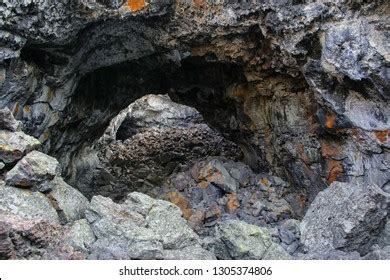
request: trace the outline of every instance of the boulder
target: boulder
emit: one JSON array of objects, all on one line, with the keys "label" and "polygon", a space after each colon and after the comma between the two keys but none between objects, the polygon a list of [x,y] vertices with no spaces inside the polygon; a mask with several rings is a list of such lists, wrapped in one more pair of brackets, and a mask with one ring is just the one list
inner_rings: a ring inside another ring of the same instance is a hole
[{"label": "boulder", "polygon": [[67,222],[71,221],[75,221],[79,219],[84,218],[85,211],[88,207],[89,202],[87,198],[77,190],[72,187],[65,182],[62,178],[57,176],[50,182],[51,187],[51,191],[48,195],[56,205],[63,215]]},{"label": "boulder", "polygon": [[0,109],[0,129],[3,130],[16,131],[20,129],[21,124],[20,122],[16,120],[9,109],[10,108],[5,107],[5,108]]},{"label": "boulder", "polygon": [[221,240],[227,251],[232,259],[244,259],[251,260],[272,259],[276,260],[287,259],[291,259],[291,257],[282,247],[271,240],[271,236],[268,229],[249,224],[236,220],[227,220],[219,223],[216,228],[216,236]]},{"label": "boulder", "polygon": [[74,248],[78,250],[86,253],[92,245],[96,240],[96,239],[92,230],[89,224],[86,219],[82,219],[74,222],[69,231],[68,236],[68,243]]},{"label": "boulder", "polygon": [[210,183],[215,185],[220,188],[224,191],[228,193],[234,193],[238,191],[239,185],[238,181],[235,180],[230,174],[220,161],[216,159],[213,159],[206,164],[199,172],[198,180],[199,179],[201,184],[208,184]]},{"label": "boulder", "polygon": [[0,130],[0,159],[5,163],[13,163],[21,158],[27,153],[34,149],[38,148],[40,146],[40,142],[35,138],[24,133],[20,131],[14,132],[4,130]]},{"label": "boulder", "polygon": [[35,260],[40,259],[58,259],[63,260],[84,259],[85,255],[64,241],[69,238],[68,230],[57,223],[53,223],[47,220],[41,219],[32,219],[32,220],[9,214],[4,215],[0,213],[0,260],[5,259],[31,259]]},{"label": "boulder", "polygon": [[27,187],[37,187],[46,181],[49,181],[60,175],[61,171],[60,165],[56,159],[38,151],[32,151],[20,160],[6,175],[5,179],[7,184],[16,186]]},{"label": "boulder", "polygon": [[0,214],[13,214],[21,217],[27,219],[41,219],[49,221],[53,223],[59,223],[59,218],[56,211],[49,200],[46,196],[38,192],[32,192],[28,190],[24,190],[8,186],[0,186]]},{"label": "boulder", "polygon": [[314,251],[321,252],[333,250],[353,251],[357,250],[364,253],[369,245],[383,229],[388,213],[390,196],[375,185],[368,185],[334,182],[329,188],[319,193],[309,208],[301,224],[301,242],[307,252]]},{"label": "boulder", "polygon": [[[166,255],[171,257],[175,250],[180,250],[194,246],[200,246],[200,242],[199,238],[193,231],[182,217],[178,207],[166,201],[156,200],[144,194],[138,193],[131,193],[123,204],[118,204],[111,201],[111,199],[100,196],[93,197],[89,206],[86,212],[86,217],[97,239],[92,248],[92,253],[91,258],[104,259],[160,259],[164,257],[165,250],[169,250]],[[200,250],[194,252],[193,258],[198,258]],[[185,258],[192,258],[187,253]]]}]

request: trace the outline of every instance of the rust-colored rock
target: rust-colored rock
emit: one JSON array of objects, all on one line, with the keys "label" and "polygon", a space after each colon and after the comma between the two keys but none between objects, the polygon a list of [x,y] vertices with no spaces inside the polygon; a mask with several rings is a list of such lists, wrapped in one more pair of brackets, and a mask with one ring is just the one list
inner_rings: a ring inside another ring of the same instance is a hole
[{"label": "rust-colored rock", "polygon": [[143,9],[146,5],[146,4],[145,0],[128,0],[127,5],[131,11],[135,12]]},{"label": "rust-colored rock", "polygon": [[380,142],[385,143],[387,142],[390,134],[390,130],[385,130],[383,131],[378,131],[374,132],[376,137]]},{"label": "rust-colored rock", "polygon": [[326,119],[325,125],[327,127],[325,128],[332,129],[335,127],[336,121],[336,116],[332,115],[331,116],[327,116]]},{"label": "rust-colored rock", "polygon": [[177,192],[169,192],[167,195],[169,201],[171,202],[180,208],[183,214],[183,217],[188,220],[191,216],[192,214],[192,210],[190,207],[189,201],[182,195]]},{"label": "rust-colored rock", "polygon": [[238,198],[237,195],[232,193],[233,194],[228,194],[228,201],[226,205],[227,210],[229,213],[233,213],[234,212],[240,207],[240,203]]},{"label": "rust-colored rock", "polygon": [[339,179],[339,177],[343,174],[344,170],[342,165],[340,161],[333,160],[329,160],[327,164],[327,182],[330,184],[335,181]]}]

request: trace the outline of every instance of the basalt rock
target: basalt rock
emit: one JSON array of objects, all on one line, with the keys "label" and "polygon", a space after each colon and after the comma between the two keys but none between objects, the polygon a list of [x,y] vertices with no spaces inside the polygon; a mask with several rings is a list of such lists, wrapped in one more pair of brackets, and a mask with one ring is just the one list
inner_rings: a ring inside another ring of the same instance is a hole
[{"label": "basalt rock", "polygon": [[11,185],[29,188],[30,187],[37,187],[41,184],[43,184],[54,179],[55,176],[59,176],[61,172],[61,168],[60,165],[56,159],[45,154],[37,151],[33,151],[28,154],[16,164],[14,168],[9,171],[6,175],[5,179],[7,183]]},{"label": "basalt rock", "polygon": [[77,162],[81,148],[89,145],[100,136],[112,117],[138,98],[151,93],[168,93],[174,100],[197,108],[206,121],[241,147],[247,164],[257,171],[264,168],[269,169],[298,189],[305,189],[305,197],[300,201],[311,202],[317,193],[336,180],[349,181],[355,179],[382,187],[389,181],[388,150],[389,146],[388,75],[389,51],[387,47],[389,6],[387,1],[240,1],[232,3],[228,1],[76,1],[70,5],[65,1],[5,1],[1,4],[0,29],[1,48],[0,63],[1,107],[8,107],[29,133],[44,143],[44,149],[60,158],[70,177],[74,176],[71,162]]},{"label": "basalt rock", "polygon": [[[87,218],[97,239],[91,249],[91,257],[99,259],[163,259],[164,256],[170,259],[175,256],[180,256],[179,251],[182,251],[186,258],[195,259],[201,256],[213,259],[213,255],[200,248],[200,239],[181,216],[182,215],[178,207],[168,202],[160,200],[156,200],[146,195],[139,193],[131,193],[126,201],[122,204],[113,203],[110,199],[99,196],[94,196],[86,213]],[[191,255],[191,249],[194,245],[197,249],[193,251],[193,255]]]},{"label": "basalt rock", "polygon": [[367,253],[370,245],[375,239],[384,229],[389,209],[390,201],[390,196],[374,185],[349,184],[335,182],[326,190],[318,194],[308,210],[301,224],[301,241],[306,251],[322,252],[334,250],[339,250],[349,252],[354,251],[358,251],[363,255]]},{"label": "basalt rock", "polygon": [[[74,0],[70,5],[68,0],[17,1],[3,0],[0,5],[0,180],[5,175],[7,186],[0,187],[5,202],[1,211],[19,214],[27,219],[31,209],[43,215],[42,209],[55,209],[64,228],[69,221],[82,218],[86,200],[80,197],[76,209],[68,209],[71,190],[62,180],[64,202],[50,198],[50,193],[59,194],[52,183],[60,177],[92,200],[86,217],[98,241],[77,241],[77,247],[91,258],[207,258],[212,256],[200,249],[201,243],[196,236],[211,238],[211,247],[219,258],[266,257],[261,247],[241,254],[238,247],[215,241],[211,233],[226,220],[239,219],[253,225],[237,228],[266,227],[271,237],[270,258],[284,256],[283,248],[301,258],[348,259],[365,258],[386,258],[388,250],[384,225],[388,217],[388,197],[390,176],[389,35],[389,1],[303,1],[287,0],[243,1],[162,1]],[[74,258],[73,254],[15,253],[10,249],[9,228],[0,227],[0,238],[6,237],[6,245],[0,245],[0,256],[20,258]],[[138,195],[138,202],[128,203],[127,194],[137,190],[170,201],[178,206]],[[152,93],[167,94],[171,97],[146,97],[131,107],[132,102]],[[172,234],[162,221],[183,227]],[[292,219],[299,219],[304,216],[300,236]],[[148,214],[150,204],[159,206],[160,212]],[[260,240],[256,237],[240,237],[237,241]],[[178,108],[172,101],[195,108]],[[144,227],[148,216],[153,229]],[[40,144],[42,153],[31,151]],[[110,197],[120,205],[98,195]],[[304,248],[296,248],[299,239]],[[26,192],[33,201],[27,203]]]}]

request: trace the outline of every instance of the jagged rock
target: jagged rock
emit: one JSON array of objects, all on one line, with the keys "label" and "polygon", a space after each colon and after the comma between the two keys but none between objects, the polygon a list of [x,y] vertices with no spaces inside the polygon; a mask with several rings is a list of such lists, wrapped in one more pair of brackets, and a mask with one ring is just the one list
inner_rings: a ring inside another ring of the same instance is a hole
[{"label": "jagged rock", "polygon": [[[125,258],[138,259],[159,259],[163,258],[164,250],[179,250],[192,246],[200,245],[199,237],[194,233],[181,216],[180,209],[174,205],[168,202],[154,199],[146,195],[139,193],[131,193],[126,201],[122,204],[113,203],[110,199],[99,196],[94,196],[86,213],[86,217],[92,228],[97,240],[91,248],[92,254],[92,258],[98,258],[121,259]],[[197,258],[194,254],[193,258]]]},{"label": "jagged rock", "polygon": [[217,186],[227,193],[233,193],[237,192],[239,185],[237,181],[232,177],[220,161],[216,160],[211,160],[208,164],[199,171],[198,179],[200,180],[200,184],[207,184],[211,183]]},{"label": "jagged rock", "polygon": [[308,210],[300,226],[301,232],[301,241],[306,251],[322,252],[334,250],[353,251],[358,250],[362,253],[367,252],[367,246],[383,230],[388,212],[390,200],[388,195],[375,185],[367,185],[335,182],[327,189],[319,193]]},{"label": "jagged rock", "polygon": [[24,190],[8,186],[0,186],[0,214],[13,214],[21,217],[27,219],[41,219],[46,220],[53,223],[59,223],[59,218],[57,213],[50,201],[46,196],[38,192],[32,192],[28,190]]},{"label": "jagged rock", "polygon": [[5,107],[5,108],[0,109],[0,130],[8,130],[14,132],[20,129],[21,123],[22,122],[16,121],[9,108]]},{"label": "jagged rock", "polygon": [[247,259],[251,260],[272,259],[290,259],[291,257],[287,252],[276,243],[272,242],[270,234],[266,228],[262,228],[236,220],[229,220],[218,223],[216,230],[216,235],[223,243],[227,251],[232,259]]},{"label": "jagged rock", "polygon": [[278,229],[278,235],[281,241],[281,245],[285,250],[291,254],[295,252],[299,245],[300,233],[300,223],[298,220],[290,219],[289,219],[282,222]]},{"label": "jagged rock", "polygon": [[88,199],[77,190],[72,187],[65,182],[61,177],[55,177],[50,183],[51,187],[51,191],[48,195],[61,213],[67,222],[74,221],[84,218],[85,211],[88,207],[89,203]]},{"label": "jagged rock", "polygon": [[38,151],[32,151],[20,160],[6,175],[5,179],[7,184],[24,187],[38,187],[42,183],[48,180],[52,180],[55,176],[59,176],[61,172],[61,167],[56,159]]},{"label": "jagged rock", "polygon": [[378,238],[376,241],[376,242],[379,247],[383,247],[390,246],[390,217],[388,216],[385,226],[383,230],[378,237]]},{"label": "jagged rock", "polygon": [[390,258],[390,246],[385,246],[387,247],[380,248],[376,248],[372,251],[363,257],[363,259],[368,260],[389,260]]},{"label": "jagged rock", "polygon": [[37,219],[31,220],[12,215],[6,215],[0,214],[0,259],[60,259],[65,260],[80,259],[84,259],[86,255],[67,244],[68,233],[66,229],[62,227],[57,223],[53,223],[47,220]]},{"label": "jagged rock", "polygon": [[67,239],[70,245],[77,250],[87,253],[92,245],[96,240],[96,239],[92,230],[89,224],[86,219],[82,219],[74,222],[71,227],[68,234],[68,239]]},{"label": "jagged rock", "polygon": [[5,163],[12,163],[20,159],[27,153],[34,149],[38,148],[40,146],[40,142],[32,136],[27,135],[21,131],[13,132],[4,130],[0,130],[0,159]]}]

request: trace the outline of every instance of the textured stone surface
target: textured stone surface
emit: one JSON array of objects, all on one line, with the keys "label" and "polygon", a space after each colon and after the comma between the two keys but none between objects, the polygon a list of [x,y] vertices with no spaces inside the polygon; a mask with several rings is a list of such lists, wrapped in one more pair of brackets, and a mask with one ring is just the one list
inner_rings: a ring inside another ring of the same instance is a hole
[{"label": "textured stone surface", "polygon": [[86,257],[82,252],[67,244],[66,240],[69,236],[68,229],[62,227],[57,223],[48,222],[48,220],[36,219],[31,220],[12,215],[6,215],[0,214],[0,260],[15,259],[55,259],[64,260],[83,259]]},{"label": "textured stone surface", "polygon": [[45,154],[37,151],[32,151],[20,160],[6,175],[5,181],[6,179],[7,184],[24,187],[38,187],[41,183],[52,180],[55,176],[59,176],[61,172],[61,167],[56,159]]},{"label": "textured stone surface", "polygon": [[48,199],[43,194],[36,192],[32,192],[28,190],[22,190],[17,188],[6,186],[0,186],[0,214],[12,214],[28,219],[41,219],[49,221],[54,223],[59,222],[59,218],[54,208]]},{"label": "textured stone surface", "polygon": [[2,44],[0,60],[1,107],[8,107],[27,131],[44,143],[45,148],[58,156],[72,175],[71,162],[77,162],[80,148],[98,137],[110,119],[136,99],[146,94],[155,93],[169,94],[174,100],[196,107],[208,122],[242,147],[246,163],[256,169],[269,168],[294,186],[305,189],[306,203],[312,201],[317,193],[333,181],[358,179],[364,183],[374,183],[381,187],[389,181],[388,153],[386,149],[389,145],[388,76],[389,50],[386,43],[388,35],[388,3],[384,1],[251,1],[243,3],[210,1],[151,1],[146,5],[127,5],[126,1],[76,1],[73,6],[62,1],[44,0],[19,2],[5,1],[1,4],[0,37]]},{"label": "textured stone surface", "polygon": [[82,219],[74,222],[70,228],[68,235],[68,241],[71,246],[76,249],[81,251],[82,252],[88,252],[90,248],[95,241],[96,239],[92,230],[89,224],[86,219]]},{"label": "textured stone surface", "polygon": [[222,156],[233,159],[238,159],[241,154],[237,146],[224,138],[205,123],[199,112],[192,108],[171,101],[168,96],[160,95],[147,95],[136,101],[112,120],[102,136],[93,146],[93,150],[88,145],[72,165],[72,171],[73,175],[69,182],[75,185],[85,194],[89,197],[98,194],[109,197],[117,201],[123,201],[128,193],[132,190],[143,192],[148,194],[161,184],[171,174],[187,168],[195,162],[207,155]]},{"label": "textured stone surface", "polygon": [[[165,250],[169,250],[165,255],[171,259],[177,250],[181,250],[193,246],[200,247],[200,242],[199,238],[192,230],[181,216],[180,209],[174,205],[168,202],[160,200],[155,200],[148,196],[140,193],[131,193],[126,201],[122,204],[113,203],[110,199],[99,196],[95,196],[92,200],[89,208],[86,213],[86,217],[92,228],[97,240],[91,249],[91,258],[104,259],[160,259],[164,258]],[[206,256],[207,252],[202,252],[202,250],[195,250],[193,255],[190,254],[190,249],[187,249],[185,254],[186,258],[194,259]]]},{"label": "textured stone surface", "polygon": [[34,149],[38,148],[40,146],[40,142],[32,136],[27,135],[21,131],[17,132],[12,132],[4,130],[0,130],[0,159],[5,163],[13,163],[21,158],[27,153]]},{"label": "textured stone surface", "polygon": [[388,195],[376,186],[372,185],[351,184],[335,182],[326,190],[318,194],[308,210],[300,226],[301,234],[301,242],[307,251],[313,251],[318,252],[338,249],[348,252],[358,250],[363,253],[367,250],[366,246],[378,236],[384,227],[388,213],[390,200]]},{"label": "textured stone surface", "polygon": [[[95,191],[123,203],[127,193],[136,190],[175,202],[183,211],[191,226],[204,236],[220,258],[231,258],[225,245],[210,235],[219,222],[232,218],[267,227],[272,240],[302,258],[346,259],[386,257],[386,235],[382,230],[389,206],[381,200],[385,195],[378,190],[389,191],[390,172],[389,66],[389,1],[301,1],[287,0],[243,1],[172,1],[76,0],[70,5],[68,0],[15,1],[3,0],[0,4],[0,126],[7,133],[6,142],[17,134],[8,134],[19,129],[12,116],[21,122],[21,130],[42,142],[42,151],[58,158],[64,168],[64,179],[91,199]],[[167,233],[167,228],[158,221],[169,218],[163,212],[173,207],[160,204],[161,213],[154,213],[154,230],[144,227],[149,207],[159,203],[138,196],[130,206],[99,198],[93,207],[104,219],[90,211],[93,232],[100,238],[92,245],[90,258],[164,258],[172,242],[154,235],[155,230]],[[16,151],[16,158],[5,145],[5,159],[0,175],[11,176],[17,184],[50,194],[49,181],[60,173],[36,170],[39,177],[31,176],[22,159],[10,172],[9,168],[25,153]],[[195,107],[216,133],[197,123],[190,108],[180,116],[154,99],[113,122],[113,128],[103,138],[109,142],[97,142],[112,118],[136,100],[150,93],[168,94],[173,101]],[[244,161],[251,169],[218,159],[237,184],[200,184],[199,171],[209,162],[208,155]],[[309,254],[299,255],[297,230],[283,222],[287,219],[303,217],[309,207],[302,226],[302,242]],[[180,243],[192,242],[187,231],[179,231],[169,237]],[[36,256],[59,258],[73,255],[49,251]],[[344,192],[328,186],[340,181],[356,187],[353,191],[337,183]],[[189,158],[202,161],[199,165],[182,158],[189,151],[193,152]],[[278,255],[280,246],[263,256],[272,258]],[[169,223],[180,223],[175,213]],[[195,121],[195,125],[189,130],[182,127]],[[124,235],[118,224],[123,224],[128,233]],[[138,125],[149,125],[152,129],[143,130]],[[324,236],[314,230],[318,227],[323,229]],[[113,142],[113,134],[121,136]],[[168,128],[177,122],[180,127]],[[26,254],[15,255],[23,259]]]},{"label": "textured stone surface", "polygon": [[17,131],[21,126],[21,122],[16,120],[15,119],[11,111],[7,108],[1,108],[0,111],[0,129],[2,130]]},{"label": "textured stone surface", "polygon": [[271,259],[275,260],[286,259],[291,259],[290,255],[279,245],[272,242],[271,237],[267,229],[248,224],[244,222],[235,220],[228,220],[220,223],[217,227],[217,236],[223,243],[232,259],[247,259],[251,260]]},{"label": "textured stone surface", "polygon": [[75,221],[84,218],[84,214],[86,209],[88,208],[89,202],[87,198],[77,190],[72,187],[66,183],[64,181],[61,177],[55,177],[50,183],[51,187],[51,191],[48,195],[53,202],[58,208],[67,222]]}]

